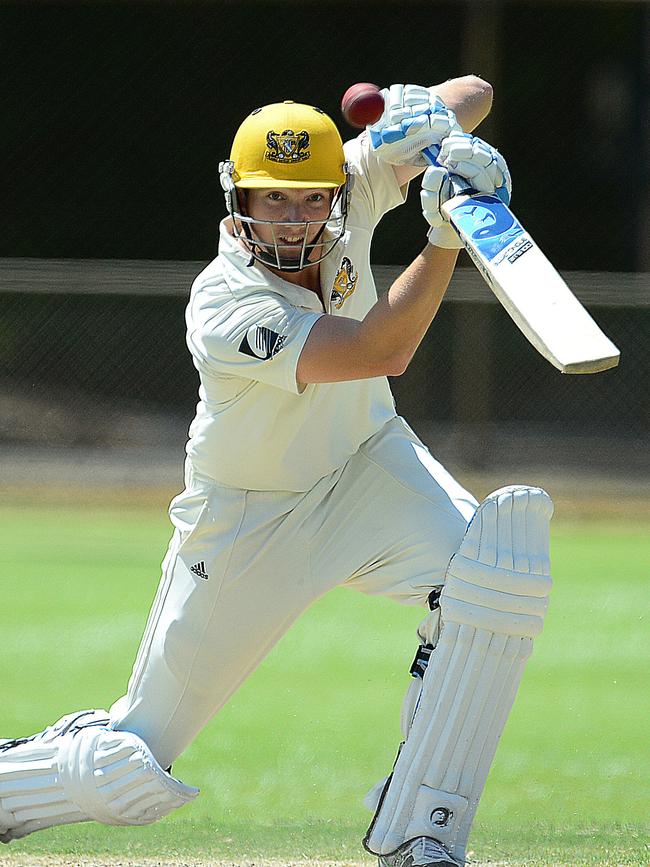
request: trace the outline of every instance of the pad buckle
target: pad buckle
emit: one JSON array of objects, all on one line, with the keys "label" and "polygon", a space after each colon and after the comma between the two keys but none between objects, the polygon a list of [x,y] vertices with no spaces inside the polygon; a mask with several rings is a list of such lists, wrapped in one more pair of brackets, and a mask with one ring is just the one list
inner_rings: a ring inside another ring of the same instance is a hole
[{"label": "pad buckle", "polygon": [[431,654],[434,648],[432,644],[425,644],[419,646],[409,671],[412,677],[423,678],[428,665]]}]

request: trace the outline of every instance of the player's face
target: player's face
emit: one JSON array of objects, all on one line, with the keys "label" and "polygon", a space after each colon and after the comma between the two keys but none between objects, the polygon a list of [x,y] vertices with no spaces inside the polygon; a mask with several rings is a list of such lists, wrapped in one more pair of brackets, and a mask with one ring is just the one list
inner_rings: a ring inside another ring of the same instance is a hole
[{"label": "player's face", "polygon": [[246,209],[248,216],[259,221],[273,221],[273,226],[255,222],[253,232],[262,243],[271,245],[278,243],[283,259],[299,258],[307,235],[306,245],[312,243],[317,234],[322,231],[322,225],[329,217],[332,198],[332,190],[326,189],[248,189],[246,195]]}]

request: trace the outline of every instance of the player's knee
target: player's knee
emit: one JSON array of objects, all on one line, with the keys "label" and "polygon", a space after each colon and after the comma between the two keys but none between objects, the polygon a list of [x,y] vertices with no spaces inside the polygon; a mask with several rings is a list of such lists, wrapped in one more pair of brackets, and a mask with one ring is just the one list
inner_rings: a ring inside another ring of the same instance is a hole
[{"label": "player's knee", "polygon": [[549,558],[549,524],[553,509],[551,499],[542,489],[524,486],[508,486],[493,493],[479,506],[456,553],[450,562],[441,599],[443,622],[451,621],[504,634],[534,637],[541,631],[551,585]]}]

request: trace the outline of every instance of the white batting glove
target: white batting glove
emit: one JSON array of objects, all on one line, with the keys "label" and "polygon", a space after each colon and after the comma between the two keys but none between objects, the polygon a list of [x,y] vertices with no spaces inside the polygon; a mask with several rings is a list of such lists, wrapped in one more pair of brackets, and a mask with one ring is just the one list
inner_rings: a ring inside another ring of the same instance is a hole
[{"label": "white batting glove", "polygon": [[506,205],[510,202],[512,185],[510,173],[505,160],[497,150],[482,139],[460,131],[454,131],[442,142],[437,162],[451,174],[466,180],[468,184],[474,191],[497,195]]},{"label": "white batting glove", "polygon": [[395,84],[381,91],[385,106],[383,116],[375,123],[367,127],[371,145],[378,158],[393,165],[409,164],[422,166],[428,164],[421,152],[426,148],[439,145],[454,130],[461,131],[454,112],[448,109],[432,88],[415,85]]},{"label": "white batting glove", "polygon": [[510,200],[511,186],[511,177],[504,158],[491,146],[482,140],[467,133],[454,132],[442,142],[437,160],[438,164],[428,168],[422,179],[421,202],[424,216],[431,227],[428,234],[429,242],[436,246],[456,250],[464,245],[450,223],[444,217],[441,210],[443,204],[460,192],[481,192],[496,195],[507,204]]},{"label": "white batting glove", "polygon": [[430,226],[427,238],[432,245],[449,249],[459,249],[463,247],[463,243],[454,228],[443,216],[441,210],[443,204],[455,195],[455,190],[448,171],[442,167],[431,166],[425,172],[422,178],[421,201],[424,216]]}]

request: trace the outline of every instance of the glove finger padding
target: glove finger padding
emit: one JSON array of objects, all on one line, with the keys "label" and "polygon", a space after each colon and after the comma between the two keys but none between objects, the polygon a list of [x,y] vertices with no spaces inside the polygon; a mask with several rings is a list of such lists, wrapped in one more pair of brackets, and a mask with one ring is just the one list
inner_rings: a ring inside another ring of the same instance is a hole
[{"label": "glove finger padding", "polygon": [[496,149],[481,139],[462,132],[454,131],[441,143],[438,162],[451,173],[467,180],[474,191],[498,195],[507,205],[510,200],[512,185],[510,174],[505,159]]},{"label": "glove finger padding", "polygon": [[[431,100],[431,90],[427,87],[416,85],[405,85],[402,89],[402,101],[403,105],[411,107],[421,106],[428,107]],[[396,87],[402,87],[400,84]]]},{"label": "glove finger padding", "polygon": [[463,244],[459,236],[451,225],[443,216],[441,210],[442,205],[455,195],[452,182],[448,171],[444,168],[437,166],[431,166],[425,172],[422,179],[422,187],[420,195],[423,215],[431,227],[427,237],[431,244],[448,249],[457,249],[462,248]]},{"label": "glove finger padding", "polygon": [[437,227],[446,222],[441,212],[441,207],[454,193],[448,171],[444,168],[436,166],[431,166],[425,172],[422,178],[422,187],[420,195],[423,214],[428,223],[433,227]]},{"label": "glove finger padding", "polygon": [[443,102],[435,93],[433,89],[415,85],[395,84],[381,91],[385,107],[384,112],[377,122],[367,127],[372,149],[381,160],[394,165],[406,164],[419,165],[428,164],[420,152],[425,148],[438,144],[452,132],[460,129],[454,113],[445,106]]}]

